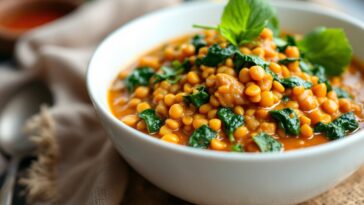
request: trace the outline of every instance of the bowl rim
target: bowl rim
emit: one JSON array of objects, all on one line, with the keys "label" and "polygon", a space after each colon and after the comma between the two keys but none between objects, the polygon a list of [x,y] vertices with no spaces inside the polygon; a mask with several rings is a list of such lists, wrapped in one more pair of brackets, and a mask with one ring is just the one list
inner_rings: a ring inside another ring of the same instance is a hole
[{"label": "bowl rim", "polygon": [[[86,72],[86,86],[91,100],[95,108],[99,108],[103,115],[107,117],[113,124],[125,130],[128,134],[136,136],[141,142],[137,143],[149,143],[154,146],[158,147],[182,154],[206,159],[211,158],[215,160],[246,161],[260,161],[258,162],[285,160],[303,158],[320,154],[329,154],[337,151],[364,139],[364,129],[358,131],[348,137],[342,139],[319,145],[277,153],[251,153],[247,152],[243,153],[229,152],[224,152],[205,149],[199,149],[190,147],[183,145],[178,145],[171,143],[167,143],[161,140],[139,131],[126,125],[116,118],[111,112],[109,106],[103,106],[94,94],[92,87],[92,82],[90,82],[91,71],[94,60],[99,53],[104,44],[124,30],[127,30],[131,25],[138,24],[146,19],[161,15],[166,15],[182,9],[186,9],[197,6],[203,7],[216,6],[224,6],[223,2],[197,1],[195,2],[189,2],[158,10],[138,17],[121,26],[112,32],[102,40],[96,48],[90,59]],[[335,19],[339,19],[356,26],[364,30],[364,22],[361,21],[349,15],[337,10],[312,3],[307,2],[278,0],[271,2],[271,5],[275,7],[280,7],[290,9],[298,9],[310,13],[318,13]]]}]

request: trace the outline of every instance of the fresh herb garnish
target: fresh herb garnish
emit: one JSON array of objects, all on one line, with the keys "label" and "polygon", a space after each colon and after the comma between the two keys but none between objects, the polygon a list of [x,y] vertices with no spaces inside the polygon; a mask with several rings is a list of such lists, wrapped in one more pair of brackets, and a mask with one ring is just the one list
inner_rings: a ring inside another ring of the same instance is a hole
[{"label": "fresh herb garnish", "polygon": [[301,60],[299,64],[299,66],[302,72],[312,75],[312,65],[306,60]]},{"label": "fresh herb garnish", "polygon": [[156,73],[154,76],[154,83],[156,83],[166,80],[170,83],[173,84],[177,83],[180,79],[181,78],[181,74],[186,72],[190,69],[191,65],[190,65],[188,60],[187,60],[182,64],[178,61],[173,61],[171,65],[172,66],[162,66],[161,68],[162,72],[160,73]]},{"label": "fresh herb garnish", "polygon": [[302,78],[296,77],[295,76],[293,77],[286,78],[280,81],[280,82],[284,87],[289,88],[293,88],[298,86],[302,86],[306,89],[308,89],[312,87],[312,83],[309,82],[301,79]]},{"label": "fresh herb garnish", "polygon": [[282,98],[282,102],[288,102],[290,99],[291,98],[287,95],[284,95]]},{"label": "fresh herb garnish", "polygon": [[204,87],[199,87],[198,89],[197,87],[197,92],[195,92],[189,95],[183,97],[185,102],[193,104],[194,106],[198,108],[202,105],[207,103],[208,101],[209,103],[210,95],[208,93],[206,88]]},{"label": "fresh herb garnish", "polygon": [[352,97],[349,93],[342,89],[338,87],[336,87],[332,89],[334,90],[336,94],[339,99],[342,98],[348,98],[352,99]]},{"label": "fresh herb garnish", "polygon": [[155,110],[151,109],[147,109],[145,110],[139,114],[139,117],[144,120],[145,124],[147,125],[147,129],[150,134],[153,134],[158,132],[160,128],[163,124],[163,120],[159,118],[156,114]]},{"label": "fresh herb garnish", "polygon": [[196,65],[203,65],[211,67],[215,67],[219,64],[224,62],[227,58],[231,57],[237,50],[237,49],[234,45],[230,45],[225,48],[220,47],[220,45],[218,44],[213,44],[208,50],[208,52],[206,56],[201,59],[197,59],[196,61]]},{"label": "fresh herb garnish", "polygon": [[235,144],[231,146],[231,151],[234,152],[244,152],[244,149],[242,145],[240,144]]},{"label": "fresh herb garnish", "polygon": [[233,134],[236,129],[244,124],[244,117],[240,115],[236,114],[229,108],[219,108],[218,112],[217,110],[217,115],[219,119],[223,122],[224,130],[225,134],[229,137],[230,142],[234,142],[235,140]]},{"label": "fresh herb garnish", "polygon": [[270,19],[274,16],[274,11],[273,9],[266,0],[230,0],[224,9],[220,24],[216,27],[194,25],[194,27],[208,29],[215,29],[224,37],[230,42],[235,45],[241,45],[249,42],[253,40],[258,37],[261,32],[268,23]]},{"label": "fresh herb garnish", "polygon": [[148,67],[143,67],[135,69],[134,69],[132,73],[124,80],[124,83],[127,88],[129,92],[133,92],[138,86],[145,86],[149,85],[150,79],[154,74],[154,70],[152,68]]},{"label": "fresh herb garnish", "polygon": [[275,16],[273,16],[268,22],[266,26],[270,29],[272,30],[273,34],[273,36],[278,37],[280,34],[280,23],[277,17]]},{"label": "fresh herb garnish", "polygon": [[257,144],[261,152],[280,152],[282,149],[282,144],[271,136],[263,132],[258,134],[253,137],[254,142]]},{"label": "fresh herb garnish", "polygon": [[326,124],[319,122],[315,127],[315,132],[320,132],[324,134],[328,139],[333,140],[339,139],[345,137],[346,133],[351,132],[355,130],[359,127],[359,125],[353,112],[349,112],[342,115],[341,116],[330,123]]},{"label": "fresh herb garnish", "polygon": [[349,64],[352,57],[352,49],[350,44],[343,30],[339,29],[321,27],[316,29],[312,32],[305,35],[303,39],[297,43],[298,48],[303,52],[305,58],[314,64],[318,64],[323,66],[326,70],[326,74],[330,76],[334,76],[339,75],[344,71],[346,66]]},{"label": "fresh herb garnish", "polygon": [[293,135],[297,136],[300,132],[300,122],[294,110],[290,108],[285,108],[281,110],[273,110],[269,112],[273,119],[276,120],[280,128],[284,129],[286,134]]},{"label": "fresh herb garnish", "polygon": [[200,48],[205,47],[203,46],[207,46],[207,44],[205,40],[203,35],[199,34],[198,34],[194,36],[192,40],[192,44],[194,45],[195,49],[195,53],[197,54]]},{"label": "fresh herb garnish", "polygon": [[280,64],[284,64],[284,65],[298,61],[300,61],[300,58],[284,58],[286,59],[279,60],[278,63]]},{"label": "fresh herb garnish", "polygon": [[196,148],[206,149],[209,145],[212,139],[213,139],[216,137],[217,133],[206,125],[202,125],[202,126],[195,130],[190,137],[189,142],[189,146]]}]

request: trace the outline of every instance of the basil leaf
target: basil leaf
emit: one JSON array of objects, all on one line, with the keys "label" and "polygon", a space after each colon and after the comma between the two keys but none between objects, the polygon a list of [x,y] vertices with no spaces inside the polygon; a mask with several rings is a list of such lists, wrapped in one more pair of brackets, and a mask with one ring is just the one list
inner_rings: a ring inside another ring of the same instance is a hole
[{"label": "basil leaf", "polygon": [[207,46],[207,44],[203,35],[199,34],[197,35],[195,35],[192,40],[192,44],[194,45],[195,49],[195,53],[197,54],[200,48],[205,47],[203,46]]},{"label": "basil leaf", "polygon": [[274,10],[273,9],[266,0],[230,0],[226,6],[224,10],[220,25],[218,27],[219,32],[234,45],[240,45],[249,42],[259,36],[259,35],[268,22],[268,20],[272,18],[274,14]]},{"label": "basil leaf", "polygon": [[213,44],[208,50],[208,52],[206,56],[201,59],[197,59],[196,61],[196,65],[203,65],[211,67],[215,67],[221,63],[222,63],[228,58],[232,56],[237,50],[237,49],[235,46],[231,45],[225,48],[221,48],[219,44]]},{"label": "basil leaf", "polygon": [[289,88],[293,88],[298,86],[302,86],[306,89],[308,89],[312,87],[312,83],[311,83],[307,81],[302,80],[301,78],[297,77],[293,76],[295,77],[292,77],[286,78],[280,81],[280,82],[284,87]]},{"label": "basil leaf", "polygon": [[219,108],[217,112],[217,115],[219,119],[223,122],[224,130],[225,134],[229,137],[230,142],[234,142],[235,140],[233,134],[236,129],[244,124],[244,117],[240,115],[236,114],[229,108]]},{"label": "basil leaf", "polygon": [[258,146],[261,152],[278,152],[282,151],[282,144],[271,136],[265,133],[259,133],[259,134],[254,136],[253,139],[254,141]]},{"label": "basil leaf", "polygon": [[188,60],[187,61],[186,59],[182,65],[179,61],[173,61],[171,65],[172,66],[162,66],[161,68],[162,72],[160,73],[156,73],[154,76],[154,83],[156,83],[166,80],[170,83],[173,84],[177,83],[180,79],[181,78],[181,74],[186,72],[190,69],[191,65]]},{"label": "basil leaf", "polygon": [[333,140],[339,139],[345,137],[346,134],[355,130],[359,127],[359,125],[353,112],[349,112],[342,115],[330,123],[326,124],[319,122],[315,127],[314,131],[323,133],[328,139]]},{"label": "basil leaf", "polygon": [[269,112],[271,116],[278,124],[280,128],[284,129],[286,134],[291,135],[295,135],[295,136],[299,135],[300,131],[300,122],[294,110],[290,108],[285,108],[281,110],[274,110]]},{"label": "basil leaf", "polygon": [[206,125],[202,125],[202,126],[195,130],[190,137],[188,145],[192,147],[197,148],[207,149],[212,139],[213,139],[216,137],[217,133]]},{"label": "basil leaf", "polygon": [[273,36],[277,37],[278,36],[280,35],[280,24],[278,18],[275,16],[274,16],[268,21],[267,26],[268,28],[272,30],[273,34]]},{"label": "basil leaf", "polygon": [[333,89],[335,92],[338,98],[348,98],[352,99],[353,98],[349,93],[342,89],[337,87],[333,88]]},{"label": "basil leaf", "polygon": [[312,65],[308,62],[305,60],[301,60],[299,65],[302,72],[312,75]]},{"label": "basil leaf", "polygon": [[124,83],[127,88],[129,92],[133,92],[138,86],[145,86],[149,85],[150,78],[154,75],[154,71],[152,68],[148,67],[143,67],[135,69],[134,69],[130,75],[124,80]]},{"label": "basil leaf", "polygon": [[300,58],[284,58],[286,59],[279,60],[278,63],[280,64],[284,64],[284,65],[298,61],[300,61]]},{"label": "basil leaf", "polygon": [[350,44],[343,30],[330,28],[321,27],[316,29],[312,32],[305,35],[303,39],[297,44],[299,49],[303,52],[304,56],[312,63],[322,65],[326,70],[326,74],[330,76],[335,76],[339,75],[344,71],[346,66],[349,64],[352,57],[352,49]]},{"label": "basil leaf", "polygon": [[242,145],[240,144],[235,144],[231,146],[231,151],[234,152],[244,152],[244,149]]},{"label": "basil leaf", "polygon": [[261,32],[268,23],[268,21],[272,19],[274,15],[274,9],[270,5],[268,1],[264,0],[230,0],[224,9],[220,24],[216,27],[194,25],[194,27],[208,29],[214,29],[216,30],[231,43],[237,46],[242,44],[247,43],[253,40],[260,35]]},{"label": "basil leaf", "polygon": [[156,114],[155,110],[151,109],[147,109],[145,110],[139,114],[139,117],[144,120],[145,124],[146,122],[148,132],[151,134],[157,133],[162,125],[163,125],[163,120],[159,118]]},{"label": "basil leaf", "polygon": [[184,100],[186,103],[190,103],[194,105],[195,107],[199,108],[200,106],[209,102],[210,97],[208,93],[206,88],[204,87],[199,87],[198,89],[197,87],[197,92],[194,93],[186,96],[184,96]]}]

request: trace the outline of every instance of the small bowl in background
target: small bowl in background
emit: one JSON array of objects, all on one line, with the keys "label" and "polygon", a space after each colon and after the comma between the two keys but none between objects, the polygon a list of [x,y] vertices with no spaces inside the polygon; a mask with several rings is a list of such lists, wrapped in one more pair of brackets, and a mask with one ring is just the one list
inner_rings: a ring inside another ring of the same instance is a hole
[{"label": "small bowl in background", "polygon": [[4,1],[0,1],[0,57],[8,57],[12,56],[14,48],[16,41],[24,34],[33,29],[41,26],[58,19],[68,14],[77,8],[81,4],[77,1],[53,0],[8,0]]}]

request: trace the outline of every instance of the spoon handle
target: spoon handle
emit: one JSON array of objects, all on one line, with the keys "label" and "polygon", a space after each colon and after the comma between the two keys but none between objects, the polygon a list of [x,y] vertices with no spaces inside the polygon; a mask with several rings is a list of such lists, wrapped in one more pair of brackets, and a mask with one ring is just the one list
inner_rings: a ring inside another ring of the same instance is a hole
[{"label": "spoon handle", "polygon": [[15,157],[13,158],[12,158],[8,169],[6,178],[3,186],[1,190],[1,194],[0,203],[2,205],[11,205],[12,203],[14,187],[16,179],[17,171],[18,166],[20,159],[16,157]]}]

